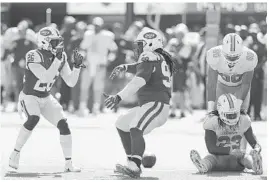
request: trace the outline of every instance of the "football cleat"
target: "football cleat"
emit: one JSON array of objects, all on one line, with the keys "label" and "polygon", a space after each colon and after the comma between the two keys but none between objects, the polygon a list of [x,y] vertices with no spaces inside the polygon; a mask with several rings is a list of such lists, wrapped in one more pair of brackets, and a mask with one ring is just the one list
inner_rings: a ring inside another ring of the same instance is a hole
[{"label": "football cleat", "polygon": [[203,174],[204,173],[208,172],[208,170],[205,164],[203,164],[202,160],[199,154],[196,150],[191,150],[190,155],[190,157],[194,165],[195,165],[199,172]]},{"label": "football cleat", "polygon": [[13,151],[9,159],[9,165],[12,169],[13,168],[17,170],[19,166],[20,152]]},{"label": "football cleat", "polygon": [[141,168],[138,167],[135,162],[131,161],[130,162],[128,159],[126,167],[125,165],[118,164],[116,165],[116,169],[114,171],[115,173],[119,173],[121,174],[126,175],[132,178],[139,178],[142,172]]},{"label": "football cleat", "polygon": [[250,154],[252,157],[253,161],[252,168],[255,174],[259,175],[263,174],[262,158],[261,154],[256,151],[257,150],[252,150],[250,153]]},{"label": "football cleat", "polygon": [[81,172],[81,169],[76,167],[72,165],[72,161],[71,160],[67,160],[65,164],[65,168],[64,172]]}]

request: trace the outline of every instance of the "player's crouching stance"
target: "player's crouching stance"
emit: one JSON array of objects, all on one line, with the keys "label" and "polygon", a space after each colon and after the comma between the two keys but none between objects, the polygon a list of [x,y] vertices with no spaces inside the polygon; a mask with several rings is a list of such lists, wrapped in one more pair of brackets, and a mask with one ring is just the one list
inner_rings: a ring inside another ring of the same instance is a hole
[{"label": "player's crouching stance", "polygon": [[[261,146],[257,142],[255,135],[253,133],[250,119],[248,115],[240,115],[240,109],[234,106],[237,101],[236,97],[230,94],[223,94],[218,98],[217,109],[220,116],[214,116],[210,117],[206,120],[204,124],[205,134],[205,141],[208,151],[210,154],[205,157],[201,159],[197,151],[193,150],[191,151],[190,156],[192,161],[199,171],[199,172],[204,173],[212,171],[243,171],[245,168],[253,170],[255,174],[263,174],[261,151]],[[242,147],[241,140],[244,136],[252,148],[253,148],[249,154],[245,153],[246,149],[244,144]]]},{"label": "player's crouching stance", "polygon": [[108,108],[114,108],[122,99],[126,99],[130,95],[137,93],[140,106],[131,109],[125,114],[119,117],[116,123],[116,126],[128,159],[126,165],[117,164],[115,171],[131,177],[139,177],[141,173],[141,162],[143,154],[145,150],[145,141],[143,135],[150,133],[154,129],[163,125],[167,120],[169,112],[169,103],[171,95],[171,78],[173,67],[173,63],[169,54],[163,50],[162,36],[155,30],[148,28],[144,28],[137,37],[134,43],[136,47],[134,50],[134,54],[138,61],[134,64],[130,65],[120,65],[114,69],[111,76],[112,78],[124,71],[132,72],[136,73],[135,77],[131,80],[123,90],[116,95],[112,96],[107,96],[105,103]]},{"label": "player's crouching stance", "polygon": [[19,168],[20,151],[30,136],[32,131],[39,121],[41,114],[51,123],[59,129],[60,135],[60,141],[65,159],[65,172],[80,172],[80,170],[72,165],[71,156],[72,158],[72,142],[71,133],[65,118],[63,110],[61,106],[57,101],[50,93],[51,88],[58,77],[60,75],[67,84],[71,87],[75,85],[78,79],[80,71],[80,67],[85,67],[82,63],[83,58],[76,50],[73,55],[74,63],[74,67],[72,72],[67,61],[67,56],[63,49],[63,40],[58,30],[51,27],[46,27],[37,32],[38,49],[29,51],[26,55],[26,68],[24,78],[24,86],[19,96],[19,103],[18,103],[20,114],[25,113],[27,120],[23,125],[20,131],[13,151],[10,157],[9,166],[15,169]]}]

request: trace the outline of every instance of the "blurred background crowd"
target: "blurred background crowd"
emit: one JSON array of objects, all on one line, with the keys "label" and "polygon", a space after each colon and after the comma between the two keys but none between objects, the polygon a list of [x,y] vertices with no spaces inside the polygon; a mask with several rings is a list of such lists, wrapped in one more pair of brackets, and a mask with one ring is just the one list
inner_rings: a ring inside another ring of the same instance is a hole
[{"label": "blurred background crowd", "polygon": [[[259,61],[255,71],[252,83],[249,113],[255,120],[266,120],[267,80],[266,62],[267,58],[267,24],[266,20],[267,14],[267,3],[134,3],[1,3],[1,112],[6,112],[9,104],[17,101],[18,95],[22,88],[25,63],[25,54],[30,50],[36,48],[35,33],[45,26],[52,26],[59,29],[64,41],[65,50],[68,56],[69,64],[72,68],[71,58],[73,50],[78,47],[85,56],[85,63],[88,67],[81,72],[79,81],[74,88],[68,87],[62,80],[58,80],[52,92],[66,111],[84,116],[90,113],[98,114],[103,111],[103,100],[102,93],[114,94],[123,88],[133,75],[129,74],[122,75],[112,81],[108,77],[114,67],[121,64],[134,62],[132,48],[132,43],[139,31],[146,26],[156,29],[164,35],[165,48],[180,65],[180,69],[173,77],[173,81],[170,117],[184,117],[188,114],[192,114],[194,109],[206,109],[206,92],[205,88],[207,76],[206,52],[209,48],[221,44],[222,38],[225,34],[233,32],[241,36],[245,45],[257,53]],[[136,105],[136,96],[130,96],[129,100],[122,103],[121,107],[126,107]],[[12,111],[16,111],[16,103],[12,109]]]}]

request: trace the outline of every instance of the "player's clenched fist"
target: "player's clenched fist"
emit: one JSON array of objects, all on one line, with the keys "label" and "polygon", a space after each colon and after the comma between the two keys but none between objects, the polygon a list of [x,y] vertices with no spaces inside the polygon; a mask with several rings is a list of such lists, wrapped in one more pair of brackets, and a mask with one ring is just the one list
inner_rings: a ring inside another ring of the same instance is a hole
[{"label": "player's clenched fist", "polygon": [[121,65],[120,65],[114,68],[109,78],[112,79],[113,79],[119,75],[121,73],[125,72],[127,70],[127,66],[123,64]]},{"label": "player's clenched fist", "polygon": [[79,53],[77,48],[76,48],[73,53],[74,67],[76,68],[83,67],[81,68],[86,68],[86,67],[83,63],[83,56]]}]

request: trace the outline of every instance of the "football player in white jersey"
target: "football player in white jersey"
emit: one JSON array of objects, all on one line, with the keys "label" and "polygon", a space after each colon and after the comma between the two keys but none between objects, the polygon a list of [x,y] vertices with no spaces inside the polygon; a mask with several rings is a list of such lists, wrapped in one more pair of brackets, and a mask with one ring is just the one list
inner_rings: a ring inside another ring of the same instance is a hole
[{"label": "football player in white jersey", "polygon": [[[236,106],[237,100],[235,96],[231,94],[223,94],[218,98],[217,109],[219,116],[214,116],[209,119],[205,121],[204,125],[205,135],[205,141],[209,154],[202,159],[199,154],[196,150],[192,150],[190,154],[191,159],[194,164],[200,173],[206,173],[212,171],[243,171],[245,168],[254,170],[254,173],[259,175],[263,173],[262,160],[261,153],[261,147],[258,142],[253,132],[251,125],[250,117],[247,115],[240,115],[240,109]],[[246,148],[241,147],[241,141],[244,136],[252,148],[251,152],[246,154]]]},{"label": "football player in white jersey", "polygon": [[20,93],[19,98],[18,109],[21,114],[23,113],[26,117],[26,121],[21,128],[13,151],[10,157],[9,166],[17,170],[19,166],[20,152],[30,136],[33,130],[39,121],[41,115],[59,129],[60,137],[60,141],[65,159],[65,172],[80,172],[80,170],[72,165],[72,141],[71,134],[63,109],[56,99],[49,93],[53,85],[59,76],[61,76],[68,86],[73,87],[77,82],[82,64],[83,57],[76,51],[74,51],[73,59],[74,63],[74,67],[72,72],[67,61],[67,56],[63,49],[63,40],[58,30],[51,27],[44,27],[37,34],[38,48],[30,51],[26,54],[26,67],[24,77],[23,89]]},{"label": "football player in white jersey", "polygon": [[223,40],[223,44],[212,48],[207,52],[207,62],[209,66],[208,71],[208,82],[207,86],[208,96],[208,113],[214,113],[216,109],[215,99],[221,95],[225,93],[231,93],[235,95],[237,99],[236,105],[240,108],[242,112],[246,113],[249,104],[250,94],[250,87],[254,71],[257,64],[257,57],[256,53],[244,46],[243,46],[241,37],[234,33],[230,33],[225,36]]}]

